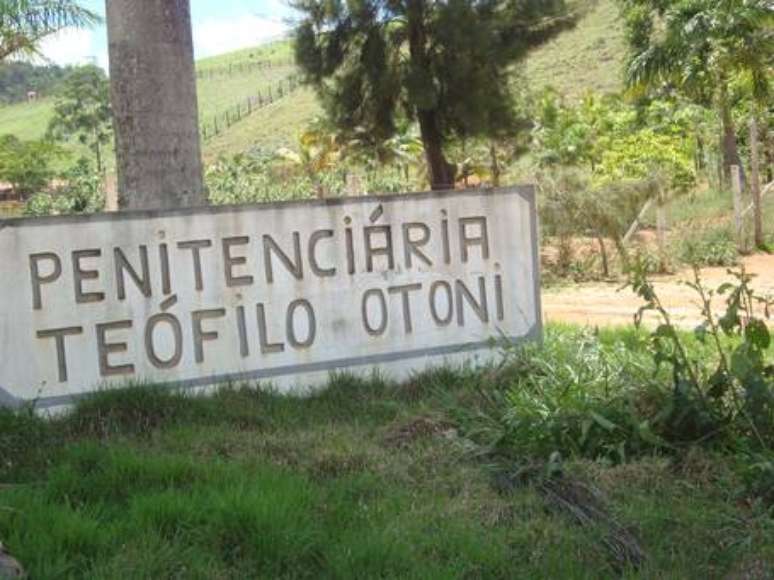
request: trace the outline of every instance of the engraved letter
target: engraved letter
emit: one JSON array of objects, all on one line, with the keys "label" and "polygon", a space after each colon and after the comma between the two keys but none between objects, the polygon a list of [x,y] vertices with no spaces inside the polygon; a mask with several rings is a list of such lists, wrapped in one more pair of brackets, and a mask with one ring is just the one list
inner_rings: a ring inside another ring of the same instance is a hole
[{"label": "engraved letter", "polygon": [[[310,347],[314,342],[316,335],[316,319],[314,311],[309,301],[303,299],[299,299],[292,302],[288,308],[286,318],[286,332],[289,344],[295,348],[303,348]],[[304,340],[299,340],[296,335],[294,321],[295,317],[295,313],[298,308],[303,308],[307,314],[307,338]]]},{"label": "engraved letter", "polygon": [[274,279],[274,275],[272,263],[272,254],[276,255],[284,265],[287,270],[298,280],[303,279],[303,271],[301,253],[300,234],[297,232],[293,232],[294,260],[292,260],[283,251],[270,235],[263,235],[264,261],[265,265],[266,279],[268,283],[273,283]]},{"label": "engraved letter", "polygon": [[331,239],[334,235],[333,230],[317,230],[310,235],[308,250],[310,268],[314,274],[320,277],[330,277],[336,274],[336,267],[326,268],[322,268],[317,260],[316,247],[319,241],[323,239]]},{"label": "engraved letter", "polygon": [[261,350],[263,354],[282,352],[284,351],[284,343],[272,343],[269,341],[267,328],[265,308],[264,304],[260,303],[257,306],[258,327]]},{"label": "engraved letter", "polygon": [[459,326],[464,326],[464,309],[463,298],[472,308],[480,320],[485,323],[489,322],[485,281],[484,276],[478,277],[479,293],[479,299],[477,302],[472,293],[468,288],[461,280],[457,280],[455,284],[456,291],[457,321]]},{"label": "engraved letter", "polygon": [[247,264],[247,258],[243,256],[232,256],[231,251],[232,246],[237,245],[245,245],[249,244],[249,237],[245,236],[226,238],[222,240],[223,254],[226,283],[227,287],[245,286],[253,284],[254,279],[252,275],[234,276],[234,266],[241,266]]},{"label": "engraved letter", "polygon": [[[45,253],[33,254],[29,256],[31,277],[33,296],[33,306],[36,311],[42,309],[41,284],[51,283],[59,278],[62,272],[61,261],[56,253],[50,252]],[[41,275],[39,264],[42,260],[48,260],[52,262],[53,267],[50,274],[45,275]]]},{"label": "engraved letter", "polygon": [[[446,326],[451,323],[454,314],[453,305],[453,297],[451,285],[445,281],[436,281],[431,286],[429,296],[431,316],[436,324],[440,326]],[[439,289],[443,289],[446,295],[446,300],[447,310],[445,316],[440,316],[438,312],[438,307],[437,294]]]},{"label": "engraved letter", "polygon": [[[170,369],[175,367],[180,363],[182,356],[182,329],[179,320],[173,315],[169,313],[161,313],[153,316],[148,320],[145,329],[145,348],[147,356],[153,366],[159,369]],[[172,331],[174,343],[174,350],[172,356],[165,360],[158,356],[155,346],[154,339],[156,327],[162,323],[167,323]]]},{"label": "engraved letter", "polygon": [[221,318],[226,315],[226,310],[222,308],[220,309],[201,310],[192,312],[193,339],[194,343],[195,359],[198,364],[204,362],[204,350],[203,346],[205,341],[215,341],[219,336],[218,331],[204,331],[202,327],[202,320]]},{"label": "engraved letter", "polygon": [[387,290],[391,294],[395,294],[400,293],[402,300],[402,311],[404,323],[404,329],[407,334],[412,333],[413,329],[409,293],[420,290],[422,286],[421,283],[416,283],[399,286],[391,287]]},{"label": "engraved letter", "polygon": [[[429,266],[433,265],[429,257],[418,248],[426,245],[430,239],[430,228],[424,223],[414,222],[416,223],[406,223],[402,225],[403,233],[403,242],[406,268],[412,268],[412,255],[416,256],[421,261]],[[412,240],[411,234],[412,230],[418,230],[421,234],[418,239]]]},{"label": "engraved letter", "polygon": [[[387,301],[384,294],[379,288],[367,290],[363,295],[361,306],[362,319],[365,329],[370,336],[378,336],[383,335],[387,327],[388,321]],[[368,310],[368,301],[371,296],[377,296],[380,305],[381,313],[380,323],[376,326],[372,326],[370,322]]]},{"label": "engraved letter", "polygon": [[112,330],[128,329],[132,327],[132,320],[125,320],[96,325],[97,342],[100,373],[102,377],[130,374],[134,373],[134,364],[111,365],[109,360],[110,354],[126,352],[128,350],[128,346],[126,342],[119,342],[107,343],[107,333]]},{"label": "engraved letter", "polygon": [[90,249],[86,250],[72,251],[73,272],[76,303],[80,304],[84,303],[99,302],[103,300],[105,296],[103,292],[84,292],[83,287],[83,280],[97,279],[100,273],[96,270],[84,270],[80,263],[81,259],[86,258],[97,258],[101,256],[101,250],[97,249]]},{"label": "engraved letter", "polygon": [[190,249],[192,252],[193,265],[195,280],[195,287],[197,291],[203,290],[203,281],[201,259],[200,250],[204,248],[208,248],[212,246],[212,242],[209,240],[193,240],[195,241],[178,242],[178,248],[183,249]]},{"label": "engraved letter", "polygon": [[36,332],[39,339],[50,338],[54,338],[57,353],[58,375],[59,382],[66,382],[68,378],[66,359],[65,341],[64,336],[71,336],[83,334],[83,327],[71,327],[41,331]]},{"label": "engraved letter", "polygon": [[122,250],[118,247],[114,248],[114,255],[118,300],[125,300],[126,296],[124,272],[127,271],[137,287],[145,297],[151,297],[151,284],[148,257],[147,246],[141,245],[139,248],[142,276],[132,267]]},{"label": "engraved letter", "polygon": [[[461,258],[463,262],[467,262],[469,257],[469,246],[480,246],[483,260],[489,259],[489,247],[487,223],[486,217],[480,217],[468,217],[459,219],[459,230],[461,250]],[[469,236],[468,227],[478,223],[479,233],[477,236]]]},{"label": "engraved letter", "polygon": [[[392,237],[392,227],[388,225],[381,225],[379,226],[368,226],[364,228],[365,241],[366,267],[367,272],[373,272],[373,260],[374,256],[382,255],[387,257],[388,270],[394,269],[394,259]],[[374,246],[373,234],[380,234],[384,236],[384,246]]]}]

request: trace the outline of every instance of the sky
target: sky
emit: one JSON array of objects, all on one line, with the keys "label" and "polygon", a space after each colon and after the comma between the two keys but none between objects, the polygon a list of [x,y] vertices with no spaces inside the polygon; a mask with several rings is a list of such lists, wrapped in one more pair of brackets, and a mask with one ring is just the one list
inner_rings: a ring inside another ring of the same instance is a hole
[{"label": "sky", "polygon": [[[288,30],[287,19],[292,13],[283,0],[191,0],[191,6],[195,55],[197,59],[212,56],[255,45],[276,38]],[[91,29],[85,30],[68,29],[45,40],[42,46],[42,51],[46,58],[57,64],[82,64],[92,61],[107,69],[107,33],[104,24]],[[104,15],[104,0],[82,0],[81,5]]]}]

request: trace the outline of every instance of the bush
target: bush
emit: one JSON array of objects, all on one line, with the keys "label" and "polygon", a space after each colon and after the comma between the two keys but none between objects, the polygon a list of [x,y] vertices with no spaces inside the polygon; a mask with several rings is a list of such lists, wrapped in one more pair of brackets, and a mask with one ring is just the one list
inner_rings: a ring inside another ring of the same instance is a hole
[{"label": "bush", "polygon": [[103,210],[105,205],[105,194],[102,176],[97,172],[84,160],[80,160],[78,164],[62,175],[65,185],[53,193],[38,193],[32,196],[26,203],[24,213],[29,216],[62,215],[85,213],[95,213]]},{"label": "bush", "polygon": [[46,188],[54,175],[51,165],[56,159],[61,158],[64,154],[63,150],[55,144],[45,141],[23,141],[12,135],[0,136],[0,180],[9,182],[16,193],[22,195],[26,195]]},{"label": "bush", "polygon": [[717,228],[705,232],[701,232],[695,237],[690,236],[682,240],[678,249],[679,260],[685,263],[698,266],[734,266],[738,264],[738,254],[736,244],[732,235],[728,228]]},{"label": "bush", "polygon": [[604,342],[590,330],[571,330],[549,328],[543,344],[532,344],[507,351],[506,363],[492,381],[477,384],[471,391],[469,400],[453,404],[450,410],[465,434],[485,453],[516,458],[546,458],[557,453],[565,457],[607,458],[617,462],[667,445],[655,433],[654,410],[662,405],[666,395],[653,379],[653,366],[644,349],[627,346],[620,340],[610,344]]},{"label": "bush", "polygon": [[[544,461],[553,455],[622,461],[651,452],[680,452],[696,446],[714,446],[769,456],[774,445],[774,366],[766,361],[772,341],[765,319],[773,303],[756,295],[750,286],[751,279],[744,271],[736,272],[736,281],[713,291],[703,287],[698,277],[690,284],[698,293],[705,322],[692,334],[676,330],[642,269],[637,269],[631,285],[646,302],[637,315],[638,322],[646,311],[654,311],[662,321],[652,333],[614,331],[611,339],[586,331],[549,328],[543,345],[532,344],[509,350],[505,365],[490,377],[473,382],[464,398],[449,402],[450,412],[478,454],[520,461],[527,459]],[[771,475],[771,460],[756,461],[756,487],[765,486]],[[725,297],[725,311],[718,314],[710,309],[713,295]]]},{"label": "bush", "polygon": [[[239,154],[229,158],[222,157],[206,171],[205,180],[210,202],[216,205],[284,201],[309,198],[315,195],[315,185],[307,176],[291,174],[282,175],[280,171],[272,166],[272,157],[257,153]],[[327,188],[337,191],[334,178],[325,172],[321,178]],[[338,188],[343,187],[343,181]]]}]

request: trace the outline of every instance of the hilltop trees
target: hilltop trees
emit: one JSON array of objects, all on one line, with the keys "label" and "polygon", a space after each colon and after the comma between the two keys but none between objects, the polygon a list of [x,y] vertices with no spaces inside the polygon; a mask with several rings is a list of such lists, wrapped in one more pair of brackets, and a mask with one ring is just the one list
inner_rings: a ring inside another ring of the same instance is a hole
[{"label": "hilltop trees", "polygon": [[292,5],[304,16],[296,31],[296,58],[308,81],[318,90],[330,119],[343,132],[368,133],[376,144],[392,138],[402,117],[418,122],[432,189],[439,190],[454,187],[456,169],[447,161],[444,148],[450,137],[497,137],[511,133],[517,127],[518,117],[513,106],[509,84],[510,67],[532,47],[548,38],[573,20],[566,14],[562,0],[453,0],[439,4],[428,0],[358,0],[347,3],[323,0],[295,0]]},{"label": "hilltop trees", "polygon": [[44,38],[65,28],[75,26],[79,27],[93,24],[99,20],[96,14],[82,7],[74,0],[0,0],[0,62],[16,54],[26,55],[36,54],[39,43]]}]

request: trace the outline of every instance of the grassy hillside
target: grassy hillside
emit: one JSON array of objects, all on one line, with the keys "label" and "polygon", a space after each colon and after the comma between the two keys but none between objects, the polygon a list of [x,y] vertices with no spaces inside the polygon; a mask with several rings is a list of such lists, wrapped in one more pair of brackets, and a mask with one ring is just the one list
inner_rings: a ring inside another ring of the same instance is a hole
[{"label": "grassy hillside", "polygon": [[[226,111],[250,97],[267,94],[270,88],[275,92],[279,82],[284,80],[296,70],[292,63],[291,47],[289,41],[279,41],[267,45],[238,51],[221,56],[204,59],[197,63],[197,80],[200,118],[203,123],[211,123],[214,117],[223,115]],[[0,107],[0,134],[13,134],[23,139],[39,139],[43,136],[53,113],[53,99],[49,98],[33,103],[21,103]],[[252,144],[250,139],[245,139],[245,128],[235,125],[220,136],[218,150],[237,152]],[[270,143],[277,142],[272,131],[262,131],[262,124],[250,119],[250,126],[257,130],[257,138],[267,137]],[[305,119],[308,108],[303,106],[299,110],[299,117]],[[295,116],[287,110],[283,115],[286,120]],[[232,144],[229,136],[233,133],[236,138]]]},{"label": "grassy hillside", "polygon": [[620,91],[622,87],[622,67],[626,49],[622,25],[615,0],[592,0],[584,7],[584,14],[575,28],[562,34],[532,53],[526,61],[526,75],[531,88],[538,89],[548,86],[555,88],[559,93],[571,99],[580,97],[588,91],[607,93]]},{"label": "grassy hillside", "polygon": [[[584,0],[585,14],[576,27],[535,51],[526,62],[526,72],[531,88],[536,89],[551,85],[569,98],[576,98],[590,90],[608,92],[621,90],[621,64],[625,48],[615,0]],[[278,82],[294,72],[291,42],[284,40],[201,60],[197,64],[200,117],[203,123],[211,123],[212,119],[258,93],[265,94],[270,86],[275,90]],[[312,91],[299,91],[243,119],[204,143],[205,159],[211,160],[222,154],[232,154],[257,146],[269,150],[293,144],[302,128],[316,115],[321,113]],[[31,104],[24,103],[0,108],[0,134],[11,133],[26,139],[40,138],[44,133],[53,108],[51,99]]]},{"label": "grassy hillside", "polygon": [[24,102],[0,107],[0,134],[12,134],[22,139],[39,139],[44,135],[49,121],[53,113],[53,101],[49,99],[43,99],[36,102],[30,103]]},{"label": "grassy hillside", "polygon": [[205,142],[203,149],[205,163],[211,162],[221,155],[226,155],[248,150],[255,147],[272,152],[280,147],[291,147],[298,142],[298,137],[308,122],[316,116],[323,113],[314,93],[311,89],[303,88],[253,113],[219,135]]}]

